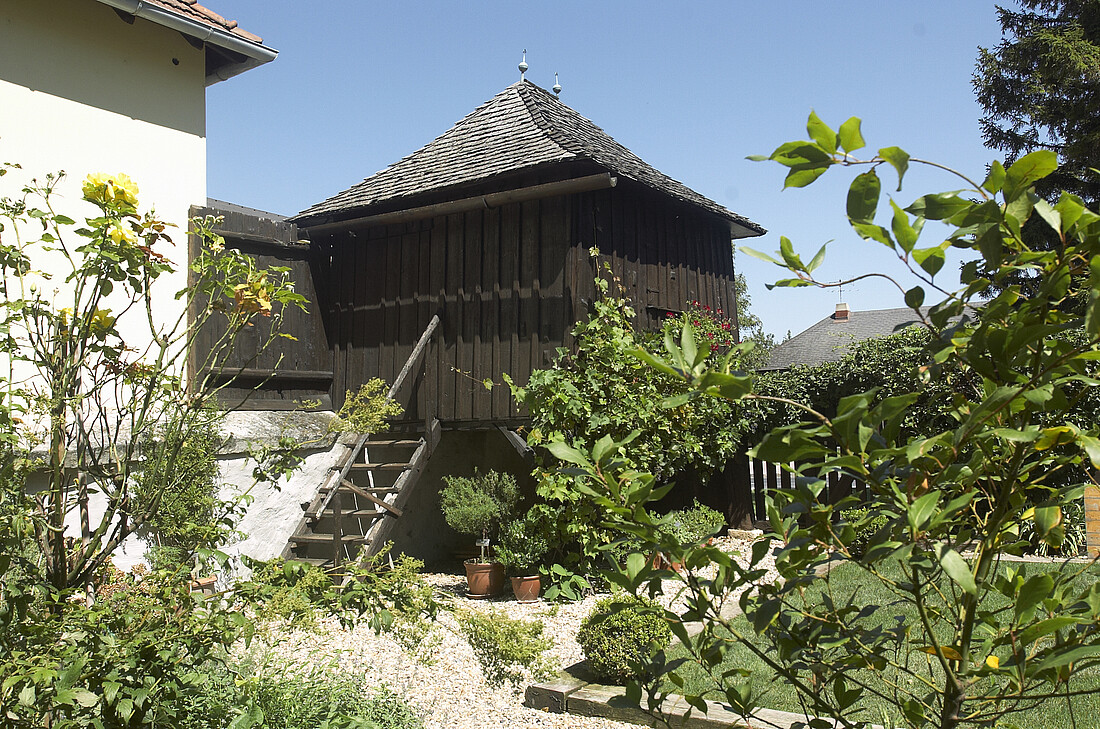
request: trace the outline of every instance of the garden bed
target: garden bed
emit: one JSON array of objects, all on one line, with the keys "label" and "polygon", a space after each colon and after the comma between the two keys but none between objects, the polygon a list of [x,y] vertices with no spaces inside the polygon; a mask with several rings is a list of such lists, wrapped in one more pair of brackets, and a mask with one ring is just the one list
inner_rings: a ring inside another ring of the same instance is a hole
[{"label": "garden bed", "polygon": [[[294,663],[332,664],[363,679],[367,685],[384,685],[407,698],[424,718],[426,729],[453,727],[468,729],[507,726],[516,729],[527,727],[599,729],[626,728],[634,725],[602,718],[553,713],[523,706],[525,685],[492,687],[486,680],[472,648],[463,637],[454,614],[444,611],[420,645],[409,650],[392,634],[376,635],[366,624],[346,632],[334,621],[323,620],[315,629],[274,626],[254,640],[250,652],[257,658]],[[549,652],[558,666],[567,667],[582,661],[584,656],[575,639],[580,624],[601,596],[592,596],[575,603],[518,603],[510,596],[489,600],[469,600],[465,595],[465,578],[457,572],[424,574],[439,594],[453,600],[455,608],[483,611],[493,609],[502,610],[508,617],[542,621],[554,644]],[[718,541],[720,549],[747,552],[748,540],[725,538]],[[671,589],[679,583],[670,582],[666,586]]]}]

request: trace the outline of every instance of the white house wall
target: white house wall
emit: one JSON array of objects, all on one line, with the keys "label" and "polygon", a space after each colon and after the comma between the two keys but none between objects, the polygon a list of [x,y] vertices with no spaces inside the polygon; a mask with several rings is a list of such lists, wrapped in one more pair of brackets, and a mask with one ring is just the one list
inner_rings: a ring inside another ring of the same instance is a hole
[{"label": "white house wall", "polygon": [[163,321],[174,320],[182,309],[173,294],[186,284],[186,234],[189,206],[206,202],[204,52],[188,43],[182,35],[139,18],[128,24],[110,8],[90,0],[5,0],[0,6],[0,160],[22,164],[24,175],[10,174],[0,180],[4,195],[16,195],[23,180],[60,170],[67,172],[67,180],[60,188],[56,209],[76,219],[95,210],[81,200],[80,185],[85,176],[93,172],[126,173],[139,185],[142,208],[154,207],[161,218],[175,225],[174,249],[163,252],[176,262],[179,270],[171,280],[161,282],[155,299]]}]

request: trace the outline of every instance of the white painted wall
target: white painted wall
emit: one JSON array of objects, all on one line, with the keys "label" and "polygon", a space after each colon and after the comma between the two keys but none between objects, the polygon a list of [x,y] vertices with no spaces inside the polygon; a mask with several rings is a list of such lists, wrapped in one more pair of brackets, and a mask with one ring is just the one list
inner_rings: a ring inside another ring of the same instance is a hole
[{"label": "white painted wall", "polygon": [[206,201],[206,174],[204,52],[188,44],[181,34],[139,18],[129,25],[107,6],[88,0],[5,0],[0,5],[0,160],[22,164],[24,175],[10,174],[0,179],[0,194],[14,196],[27,179],[64,169],[68,181],[60,187],[56,209],[76,219],[96,211],[81,200],[80,185],[86,175],[97,172],[126,173],[139,185],[142,210],[154,207],[161,218],[176,225],[173,249],[164,251],[180,269],[170,280],[159,281],[155,299],[164,322],[182,311],[173,294],[186,284],[186,235],[189,206]]}]

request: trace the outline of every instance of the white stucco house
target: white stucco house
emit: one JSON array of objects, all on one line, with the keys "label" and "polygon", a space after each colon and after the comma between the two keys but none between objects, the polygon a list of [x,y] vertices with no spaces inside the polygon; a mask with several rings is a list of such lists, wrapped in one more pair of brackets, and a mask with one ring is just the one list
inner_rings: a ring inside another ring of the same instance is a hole
[{"label": "white stucco house", "polygon": [[[187,284],[187,231],[191,206],[207,206],[206,133],[206,88],[274,60],[278,52],[262,43],[262,39],[193,0],[3,0],[0,4],[0,161],[21,165],[0,180],[0,195],[17,197],[22,186],[32,178],[64,170],[66,178],[56,191],[55,209],[75,219],[98,212],[82,200],[81,183],[91,173],[126,174],[139,185],[140,210],[155,209],[161,219],[176,226],[171,235],[175,247],[160,251],[176,263],[176,274],[159,280],[153,290],[157,316],[164,322],[176,321],[184,304],[173,296]],[[116,555],[116,564],[125,567],[140,559],[145,546],[132,537]],[[235,452],[222,470],[242,469],[242,456]],[[100,509],[94,496],[90,507],[94,513]]]},{"label": "white stucco house", "polygon": [[[57,190],[64,198],[64,212],[75,218],[82,210],[80,183],[91,172],[126,173],[139,185],[142,209],[154,207],[161,218],[178,227],[175,236],[178,273],[164,288],[173,292],[185,285],[187,247],[184,242],[190,205],[206,205],[206,87],[273,60],[278,54],[258,37],[192,0],[5,0],[0,5],[0,161],[21,164],[26,178],[64,170],[68,180]],[[164,296],[165,317],[178,305],[171,296]],[[5,195],[19,189],[11,175],[5,178]]]}]

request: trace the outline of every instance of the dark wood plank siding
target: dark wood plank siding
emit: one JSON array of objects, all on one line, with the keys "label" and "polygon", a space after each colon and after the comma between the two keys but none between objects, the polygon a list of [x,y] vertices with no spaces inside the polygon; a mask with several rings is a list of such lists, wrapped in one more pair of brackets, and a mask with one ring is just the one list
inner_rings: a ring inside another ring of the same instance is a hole
[{"label": "dark wood plank siding", "polygon": [[[420,420],[432,391],[437,415],[446,422],[479,426],[519,422],[524,416],[500,382],[504,372],[523,385],[533,369],[547,366],[557,349],[573,344],[569,333],[577,317],[586,316],[596,290],[592,280],[597,268],[588,251],[595,244],[636,307],[642,327],[658,327],[666,312],[685,310],[693,299],[732,312],[732,265],[728,225],[629,182],[612,189],[547,198],[428,219],[415,223],[335,234],[314,242],[327,252],[335,293],[326,307],[327,327],[338,336],[332,345],[336,361],[333,395],[338,406],[344,392],[377,375],[391,382],[432,315],[441,310],[442,323],[416,385],[403,397],[407,421]],[[352,312],[372,312],[361,324]],[[484,379],[497,383],[491,392],[482,385]]]},{"label": "dark wood plank siding", "polygon": [[[247,371],[221,390],[218,396],[226,406],[248,409],[291,409],[303,402],[319,400],[322,407],[330,407],[329,390],[332,379],[332,357],[321,317],[322,307],[313,283],[318,262],[308,246],[299,244],[296,225],[240,212],[193,206],[191,217],[217,216],[223,220],[214,227],[225,239],[225,247],[242,252],[253,259],[257,268],[287,267],[296,291],[310,301],[305,311],[293,306],[284,310],[281,330],[294,336],[295,340],[279,338],[261,353],[261,343],[270,336],[272,320],[261,318],[238,334],[231,351],[221,358],[221,372],[215,375],[213,385],[226,383],[229,372]],[[226,332],[224,319],[217,315],[209,319],[198,333],[190,362],[191,376],[210,371],[210,355]],[[188,249],[190,261],[198,254],[199,239],[191,234]],[[190,313],[193,322],[199,311],[195,308]]]}]

